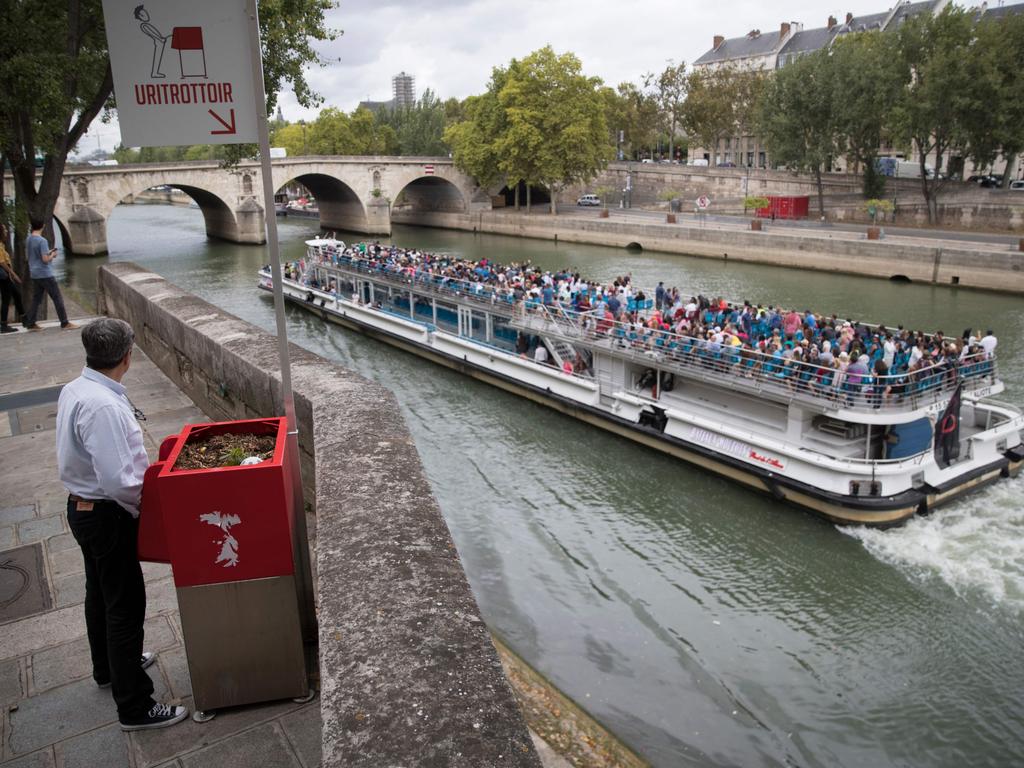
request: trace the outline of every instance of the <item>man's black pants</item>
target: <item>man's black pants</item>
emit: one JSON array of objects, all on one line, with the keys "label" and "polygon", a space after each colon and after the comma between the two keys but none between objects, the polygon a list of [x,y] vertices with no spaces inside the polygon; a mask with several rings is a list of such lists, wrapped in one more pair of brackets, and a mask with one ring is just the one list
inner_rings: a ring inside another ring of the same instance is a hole
[{"label": "man's black pants", "polygon": [[141,666],[146,599],[144,582],[137,552],[138,520],[113,501],[97,501],[84,503],[68,498],[68,519],[71,530],[83,552],[86,584],[85,615],[93,667],[93,676],[98,684],[110,683],[120,720],[147,714],[153,705],[153,683]]},{"label": "man's black pants", "polygon": [[14,321],[17,322],[25,313],[22,303],[20,287],[7,277],[0,277],[0,325],[7,326],[9,305],[13,300],[15,311]]},{"label": "man's black pants", "polygon": [[38,311],[44,292],[51,298],[62,326],[68,324],[68,319],[62,296],[55,277],[33,278],[32,290],[32,300],[26,318],[26,324],[30,326],[35,324]]}]

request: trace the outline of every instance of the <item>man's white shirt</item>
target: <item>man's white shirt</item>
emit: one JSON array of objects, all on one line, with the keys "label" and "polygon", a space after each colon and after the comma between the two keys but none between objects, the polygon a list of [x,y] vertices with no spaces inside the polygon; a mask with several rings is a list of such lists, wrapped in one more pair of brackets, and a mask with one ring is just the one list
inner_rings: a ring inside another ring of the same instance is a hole
[{"label": "man's white shirt", "polygon": [[143,433],[137,421],[123,385],[87,367],[80,376],[62,389],[58,403],[57,426],[57,450],[59,478],[69,492],[86,499],[112,499],[137,517],[139,512],[143,479],[149,461],[144,444]]}]

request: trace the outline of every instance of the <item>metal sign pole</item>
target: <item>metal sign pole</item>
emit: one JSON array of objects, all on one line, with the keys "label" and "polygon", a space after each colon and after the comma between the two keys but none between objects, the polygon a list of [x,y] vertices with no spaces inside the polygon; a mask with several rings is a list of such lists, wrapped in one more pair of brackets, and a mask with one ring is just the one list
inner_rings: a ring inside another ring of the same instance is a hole
[{"label": "metal sign pole", "polygon": [[269,129],[266,111],[266,99],[262,67],[258,17],[255,0],[246,0],[254,84],[254,98],[256,102],[258,140],[261,163],[261,175],[264,198],[264,213],[270,256],[270,264],[273,281],[273,291],[281,373],[283,405],[289,432],[298,432],[292,390],[282,283],[282,274],[274,198],[274,193],[269,143]]},{"label": "metal sign pole", "polygon": [[295,502],[296,564],[296,579],[299,596],[304,640],[308,643],[315,642],[317,630],[307,534],[299,457],[298,430],[292,387],[284,304],[282,276],[269,142],[269,132],[257,6],[255,0],[246,0],[251,62],[264,202],[264,214],[269,249],[281,376],[283,408],[287,422],[289,450],[292,461],[293,498]]}]

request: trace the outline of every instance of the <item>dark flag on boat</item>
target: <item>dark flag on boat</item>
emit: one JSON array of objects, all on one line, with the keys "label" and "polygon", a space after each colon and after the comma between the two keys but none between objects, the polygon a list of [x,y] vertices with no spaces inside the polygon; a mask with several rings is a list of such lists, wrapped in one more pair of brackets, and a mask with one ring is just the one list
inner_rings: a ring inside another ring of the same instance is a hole
[{"label": "dark flag on boat", "polygon": [[960,448],[959,438],[962,382],[958,382],[957,387],[936,426],[934,456],[936,462],[940,468],[945,468],[959,456]]}]

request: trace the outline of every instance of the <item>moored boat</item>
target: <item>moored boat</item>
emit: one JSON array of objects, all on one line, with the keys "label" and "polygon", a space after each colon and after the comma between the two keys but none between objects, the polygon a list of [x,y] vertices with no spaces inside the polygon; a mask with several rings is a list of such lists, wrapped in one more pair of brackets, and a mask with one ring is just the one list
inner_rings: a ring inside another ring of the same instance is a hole
[{"label": "moored boat", "polygon": [[[548,296],[518,295],[507,285],[492,285],[478,278],[456,279],[414,264],[398,265],[330,238],[309,240],[304,264],[287,270],[284,296],[323,317],[674,456],[842,523],[889,526],[1021,470],[1023,417],[1019,408],[994,399],[1004,388],[993,356],[967,353],[953,366],[923,366],[913,372],[888,375],[837,374],[815,365],[677,333],[663,324],[641,322],[657,316],[650,300],[631,298],[634,322],[613,321],[590,310],[578,311]],[[269,268],[260,272],[260,288],[270,289]]]}]

